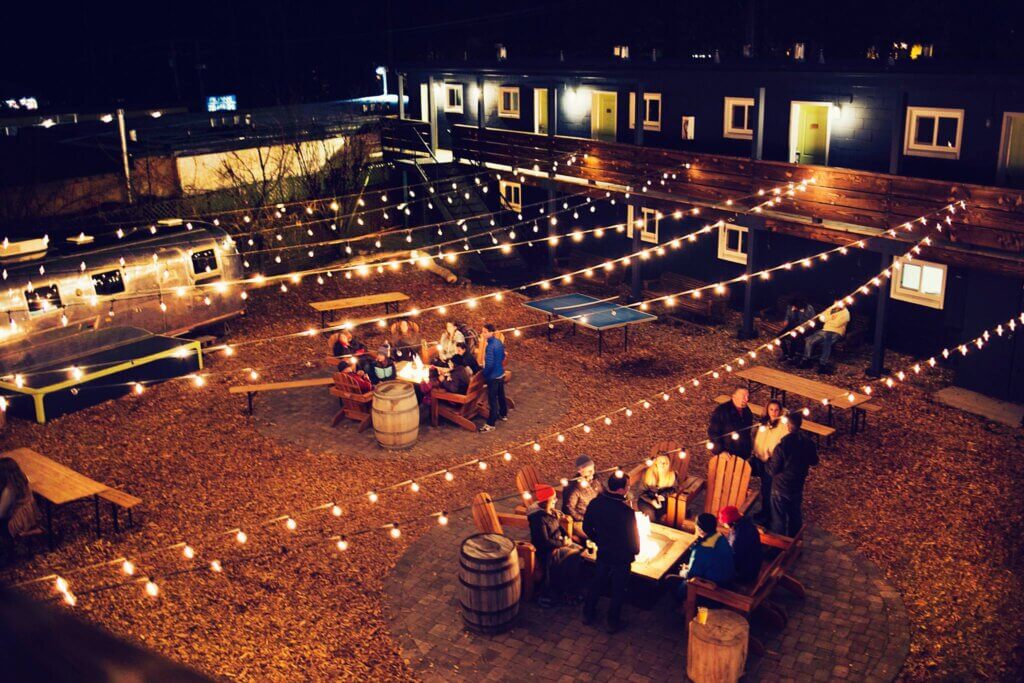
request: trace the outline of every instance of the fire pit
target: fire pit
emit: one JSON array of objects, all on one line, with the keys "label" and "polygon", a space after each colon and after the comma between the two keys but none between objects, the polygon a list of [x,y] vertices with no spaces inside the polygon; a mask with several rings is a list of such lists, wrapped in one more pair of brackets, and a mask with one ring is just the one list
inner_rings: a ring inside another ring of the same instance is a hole
[{"label": "fire pit", "polygon": [[397,379],[403,381],[414,384],[418,384],[429,381],[430,377],[430,367],[423,363],[419,355],[415,355],[411,361],[401,361],[396,363]]},{"label": "fire pit", "polygon": [[652,523],[646,515],[636,511],[637,524],[640,540],[640,551],[631,566],[631,573],[658,581],[661,579],[683,555],[697,539],[696,535],[659,524]]}]

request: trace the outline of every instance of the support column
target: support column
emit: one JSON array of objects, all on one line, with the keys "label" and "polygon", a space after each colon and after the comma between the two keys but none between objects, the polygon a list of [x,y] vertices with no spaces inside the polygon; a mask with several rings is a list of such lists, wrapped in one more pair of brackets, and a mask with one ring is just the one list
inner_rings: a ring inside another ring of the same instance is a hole
[{"label": "support column", "polygon": [[430,126],[430,142],[431,152],[436,153],[438,149],[438,130],[436,93],[436,80],[432,75],[428,80],[428,100],[427,104],[428,118]]},{"label": "support column", "polygon": [[766,87],[759,87],[755,93],[752,129],[751,154],[751,159],[756,160],[761,160],[763,154],[764,120],[766,91]]},{"label": "support column", "polygon": [[643,124],[645,109],[643,97],[644,89],[642,83],[637,83],[635,87],[635,98],[633,116],[635,125],[634,134],[634,144],[637,146],[643,146]]},{"label": "support column", "polygon": [[[410,216],[406,213],[410,200],[409,189],[408,172],[404,164],[403,166],[401,175],[402,179],[402,185],[403,203],[405,206],[402,211],[403,215],[403,223],[405,228],[410,228]],[[401,78],[399,80],[401,83]]]},{"label": "support column", "polygon": [[[643,98],[644,91],[643,84],[638,82],[635,87],[635,98],[633,112],[634,124],[634,144],[638,147],[643,146],[643,122],[645,110]],[[642,262],[640,258],[633,257],[631,267],[631,279],[630,302],[635,302],[640,300],[642,293]],[[634,253],[641,249],[641,230],[635,223],[643,218],[643,206],[635,207],[639,213],[639,218],[634,212],[633,219],[633,225],[629,226],[633,236],[632,241],[632,249]]]},{"label": "support column", "polygon": [[903,138],[907,107],[907,96],[905,92],[896,89],[893,96],[894,108],[891,121],[889,173],[898,176],[900,172],[900,164],[903,148]]},{"label": "support column", "polygon": [[[551,224],[551,218],[557,210],[557,201],[554,181],[549,179],[548,182],[548,197],[547,210],[545,215],[546,229],[546,233],[548,237],[556,235],[557,231],[556,227]],[[549,240],[547,248],[547,260],[546,269],[548,278],[555,274],[555,261],[557,246],[550,243]]]},{"label": "support column", "polygon": [[[887,306],[890,286],[888,280],[883,280],[876,293],[876,307],[875,324],[871,363],[866,372],[867,376],[877,378],[888,372],[885,366],[885,345]],[[879,272],[892,267],[892,255],[886,252],[882,252],[880,260]]]},{"label": "support column", "polygon": [[479,131],[483,131],[485,128],[485,84],[483,76],[478,76],[476,80],[476,86],[478,90],[478,97],[476,105],[477,127]]},{"label": "support column", "polygon": [[757,336],[754,326],[753,296],[754,276],[762,232],[764,228],[764,219],[757,217],[748,217],[746,220],[748,227],[747,260],[746,267],[746,278],[744,294],[744,304],[741,328],[738,333],[738,338],[742,340],[752,339]]},{"label": "support column", "polygon": [[547,88],[548,95],[547,99],[548,137],[554,137],[557,133],[557,112],[558,88],[556,86]]},{"label": "support column", "polygon": [[401,121],[406,119],[405,101],[404,103],[405,95],[405,74],[397,73],[398,102],[399,120]]}]

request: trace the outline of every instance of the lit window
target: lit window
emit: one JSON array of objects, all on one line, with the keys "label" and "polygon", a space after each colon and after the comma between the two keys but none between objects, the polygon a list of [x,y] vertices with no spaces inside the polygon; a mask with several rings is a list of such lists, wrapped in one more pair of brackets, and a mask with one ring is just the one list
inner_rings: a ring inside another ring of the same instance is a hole
[{"label": "lit window", "polygon": [[194,252],[190,255],[194,274],[197,280],[206,279],[215,276],[220,273],[215,250],[213,248]]},{"label": "lit window", "polygon": [[444,83],[444,90],[445,95],[444,104],[444,111],[447,113],[454,113],[463,114],[463,84]]},{"label": "lit window", "polygon": [[718,258],[724,260],[745,265],[747,261],[748,239],[748,228],[728,223],[719,225]]},{"label": "lit window", "polygon": [[[649,93],[645,92],[643,95],[644,103],[644,118],[643,122],[644,130],[657,131],[661,131],[662,113],[662,97],[660,93]],[[635,128],[635,118],[636,98],[635,93],[631,92],[629,96],[629,129]]]},{"label": "lit window", "polygon": [[499,190],[502,202],[507,209],[518,212],[522,211],[522,191],[520,183],[506,180],[499,181]]},{"label": "lit window", "polygon": [[940,109],[917,107],[908,107],[907,111],[904,150],[904,155],[958,159],[960,154],[964,109]]},{"label": "lit window", "polygon": [[499,117],[519,119],[520,115],[520,93],[518,87],[499,87],[499,102],[498,113]]},{"label": "lit window", "polygon": [[911,261],[898,260],[894,265],[893,275],[891,279],[891,289],[890,293],[893,299],[899,300],[939,309],[943,309],[947,267],[943,264],[928,262],[915,259]]},{"label": "lit window", "polygon": [[659,242],[659,225],[662,214],[658,211],[654,209],[644,207],[639,210],[639,215],[635,212],[634,208],[631,204],[627,210],[627,237],[632,238],[633,234],[634,228],[639,228],[641,241],[656,244]]},{"label": "lit window", "polygon": [[753,98],[747,98],[725,97],[723,136],[727,138],[740,139],[752,139],[753,133],[753,116],[754,102]]},{"label": "lit window", "polygon": [[32,313],[51,311],[62,306],[61,298],[56,285],[48,285],[24,291],[29,312]]},{"label": "lit window", "polygon": [[115,270],[93,273],[91,277],[95,292],[99,296],[109,296],[119,294],[125,292],[125,285],[120,269]]}]

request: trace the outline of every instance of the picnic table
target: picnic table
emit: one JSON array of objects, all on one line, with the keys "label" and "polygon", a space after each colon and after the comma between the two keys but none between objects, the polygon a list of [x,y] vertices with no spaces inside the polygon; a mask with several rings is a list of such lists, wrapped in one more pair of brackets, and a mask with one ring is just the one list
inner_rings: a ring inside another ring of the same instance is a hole
[{"label": "picnic table", "polygon": [[329,312],[335,311],[383,304],[385,308],[385,315],[391,312],[390,306],[394,305],[394,310],[399,311],[398,306],[400,302],[409,300],[409,296],[399,292],[387,292],[377,294],[314,302],[309,304],[314,310],[320,313],[321,321],[321,328],[326,327],[326,317]]},{"label": "picnic table", "polygon": [[752,388],[756,385],[768,386],[771,390],[771,398],[779,398],[784,405],[787,393],[792,393],[819,403],[827,400],[828,424],[833,425],[833,408],[851,409],[853,418],[850,422],[850,432],[855,435],[862,415],[869,406],[871,396],[847,390],[843,388],[764,366],[754,366],[735,372],[736,376],[745,379]]},{"label": "picnic table", "polygon": [[[526,307],[546,314],[550,322],[558,318],[571,321],[573,335],[577,326],[597,331],[599,357],[603,351],[603,331],[611,329],[622,328],[624,332],[624,350],[628,350],[628,334],[630,325],[655,321],[656,316],[614,302],[614,298],[604,300],[578,293],[572,293],[541,299],[537,299],[524,303]],[[547,334],[550,342],[552,334],[552,325],[549,323]]]},{"label": "picnic table", "polygon": [[96,530],[97,535],[101,533],[100,522],[100,495],[109,489],[107,485],[94,480],[28,448],[18,448],[1,454],[15,460],[26,476],[33,492],[45,501],[46,520],[49,545],[53,547],[53,528],[52,517],[54,508],[89,498],[93,498]]}]

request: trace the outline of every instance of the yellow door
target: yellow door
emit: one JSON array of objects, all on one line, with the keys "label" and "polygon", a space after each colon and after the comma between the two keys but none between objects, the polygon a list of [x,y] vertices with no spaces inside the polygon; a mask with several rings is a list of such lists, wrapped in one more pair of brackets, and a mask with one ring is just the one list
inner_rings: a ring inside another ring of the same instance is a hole
[{"label": "yellow door", "polygon": [[544,134],[548,134],[548,90],[545,88],[534,88],[535,100],[535,133]]},{"label": "yellow door", "polygon": [[592,96],[591,122],[592,126],[592,139],[611,142],[616,142],[617,111],[616,100],[616,92],[594,92]]},{"label": "yellow door", "polygon": [[798,120],[795,163],[821,165],[826,165],[827,159],[829,105],[798,104]]},{"label": "yellow door", "polygon": [[1005,183],[1011,187],[1024,187],[1024,114],[1007,115],[1006,148],[1006,154],[1004,158],[1005,170]]}]

